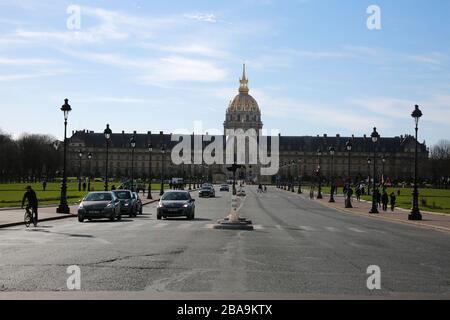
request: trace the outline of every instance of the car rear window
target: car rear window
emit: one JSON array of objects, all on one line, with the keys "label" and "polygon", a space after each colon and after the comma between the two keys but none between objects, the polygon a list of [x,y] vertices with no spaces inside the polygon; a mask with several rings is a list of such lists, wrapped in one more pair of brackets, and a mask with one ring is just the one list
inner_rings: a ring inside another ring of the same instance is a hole
[{"label": "car rear window", "polygon": [[116,196],[120,199],[131,199],[131,193],[128,191],[116,191],[114,192]]},{"label": "car rear window", "polygon": [[87,201],[111,201],[112,199],[112,195],[109,193],[89,193],[84,200]]}]

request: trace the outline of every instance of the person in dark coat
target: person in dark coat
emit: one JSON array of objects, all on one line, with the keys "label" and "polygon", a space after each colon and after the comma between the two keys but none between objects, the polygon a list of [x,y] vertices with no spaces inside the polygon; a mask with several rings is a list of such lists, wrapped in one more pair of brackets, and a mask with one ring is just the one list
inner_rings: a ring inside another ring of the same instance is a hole
[{"label": "person in dark coat", "polygon": [[356,193],[356,197],[358,202],[360,201],[361,193],[361,189],[358,187],[357,186]]},{"label": "person in dark coat", "polygon": [[43,191],[46,191],[47,183],[45,179],[42,184],[43,188]]},{"label": "person in dark coat", "polygon": [[389,199],[388,195],[386,191],[384,191],[381,197],[382,206],[382,210],[385,211],[387,211],[387,207],[388,205]]},{"label": "person in dark coat", "polygon": [[390,199],[391,211],[393,212],[395,208],[396,201],[396,197],[394,192],[393,191],[390,195]]},{"label": "person in dark coat", "polygon": [[27,209],[32,209],[32,213],[34,217],[34,220],[37,225],[38,217],[38,200],[35,192],[32,188],[31,186],[26,186],[26,191],[23,196],[21,207],[23,209],[26,200],[27,202]]}]

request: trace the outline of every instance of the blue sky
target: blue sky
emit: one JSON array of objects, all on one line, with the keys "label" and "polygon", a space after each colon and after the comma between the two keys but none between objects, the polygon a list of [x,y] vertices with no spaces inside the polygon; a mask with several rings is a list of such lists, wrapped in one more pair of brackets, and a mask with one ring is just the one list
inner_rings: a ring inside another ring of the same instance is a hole
[{"label": "blue sky", "polygon": [[[102,132],[108,122],[114,131],[171,132],[177,129],[193,130],[194,121],[203,121],[205,131],[216,128],[221,131],[227,105],[237,92],[243,61],[247,64],[250,92],[260,104],[265,129],[280,129],[282,135],[353,134],[358,135],[369,134],[375,125],[382,136],[413,134],[413,121],[409,114],[418,103],[424,114],[421,124],[420,138],[430,145],[450,136],[450,40],[450,1],[312,0],[281,1],[267,0],[212,1],[56,1],[0,0],[0,129],[17,136],[24,132],[49,134],[62,138],[62,113],[58,110],[67,96],[73,109],[69,119],[69,130],[86,129]],[[381,8],[381,30],[369,30],[366,25],[368,6],[374,4]],[[68,5],[78,5],[81,9],[81,30],[67,29]]]}]

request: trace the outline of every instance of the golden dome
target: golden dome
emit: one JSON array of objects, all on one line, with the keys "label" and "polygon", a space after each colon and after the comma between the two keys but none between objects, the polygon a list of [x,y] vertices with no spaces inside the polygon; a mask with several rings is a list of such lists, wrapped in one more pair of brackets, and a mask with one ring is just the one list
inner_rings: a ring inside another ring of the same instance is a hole
[{"label": "golden dome", "polygon": [[260,112],[260,110],[257,101],[249,94],[248,81],[245,74],[245,65],[244,63],[243,75],[240,81],[239,93],[230,103],[228,108],[228,112],[239,111],[245,111]]}]

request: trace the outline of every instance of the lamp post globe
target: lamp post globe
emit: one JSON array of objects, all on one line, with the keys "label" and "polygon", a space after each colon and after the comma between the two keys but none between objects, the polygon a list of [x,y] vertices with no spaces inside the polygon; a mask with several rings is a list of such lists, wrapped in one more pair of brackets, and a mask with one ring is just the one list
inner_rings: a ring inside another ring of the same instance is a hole
[{"label": "lamp post globe", "polygon": [[67,160],[67,126],[68,118],[69,114],[72,109],[68,102],[70,101],[66,98],[63,106],[59,109],[63,112],[64,118],[64,141],[63,164],[63,175],[62,179],[61,188],[60,203],[56,211],[57,213],[66,214],[70,214],[70,209],[67,203],[67,172],[66,168]]},{"label": "lamp post globe", "polygon": [[317,199],[321,199],[323,198],[321,190],[322,185],[321,172],[321,161],[322,151],[320,148],[317,150],[318,162],[318,168],[317,172],[318,178],[318,192]]},{"label": "lamp post globe", "polygon": [[335,202],[334,195],[335,191],[334,178],[334,162],[335,148],[332,146],[330,146],[329,149],[329,153],[331,157],[331,167],[330,186],[330,197],[329,201],[330,203],[334,203]]},{"label": "lamp post globe", "polygon": [[418,127],[419,121],[423,114],[418,105],[415,105],[415,108],[411,115],[414,119],[415,123],[415,142],[414,165],[414,186],[412,195],[413,197],[412,209],[410,214],[408,217],[409,220],[418,221],[422,220],[422,216],[419,209],[419,205],[418,200],[419,196],[417,179],[418,181]]},{"label": "lamp post globe", "polygon": [[376,178],[377,174],[376,169],[376,161],[377,143],[380,137],[375,127],[374,128],[371,137],[373,144],[373,181],[372,190],[372,207],[369,213],[373,214],[377,214],[379,213],[378,208],[378,190],[376,186]]},{"label": "lamp post globe", "polygon": [[109,157],[109,147],[110,141],[112,137],[112,131],[110,128],[109,124],[107,124],[107,126],[105,130],[104,131],[104,135],[106,142],[106,153],[105,172],[105,179],[104,190],[107,191],[108,191],[109,187],[108,185],[109,181],[108,173]]},{"label": "lamp post globe", "polygon": [[148,146],[149,156],[149,179],[148,190],[147,199],[152,199],[152,184],[151,186],[152,180],[152,157],[153,147],[151,142]]},{"label": "lamp post globe", "polygon": [[351,195],[350,191],[351,185],[351,153],[353,146],[353,144],[351,140],[348,140],[346,143],[346,148],[348,155],[348,163],[347,182],[347,192],[345,202],[345,208],[353,208],[351,201]]}]

